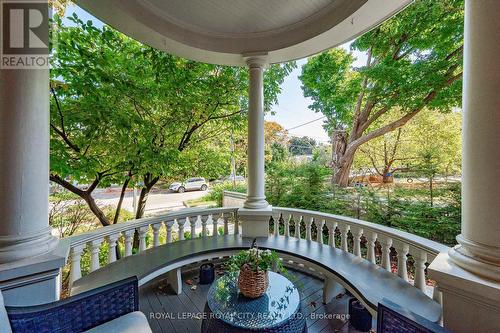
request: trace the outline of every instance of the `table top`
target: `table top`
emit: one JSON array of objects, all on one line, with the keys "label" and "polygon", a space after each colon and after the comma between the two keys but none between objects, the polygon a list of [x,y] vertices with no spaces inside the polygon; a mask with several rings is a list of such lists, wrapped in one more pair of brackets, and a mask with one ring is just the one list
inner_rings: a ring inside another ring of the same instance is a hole
[{"label": "table top", "polygon": [[239,291],[237,283],[238,274],[234,273],[228,274],[220,278],[213,283],[209,290],[207,298],[208,305],[214,316],[232,326],[248,329],[259,329],[270,328],[281,325],[292,317],[298,314],[300,309],[300,297],[297,289],[292,282],[282,275],[272,272],[268,272],[269,276],[269,287],[264,295],[255,299],[248,298],[242,295]]}]

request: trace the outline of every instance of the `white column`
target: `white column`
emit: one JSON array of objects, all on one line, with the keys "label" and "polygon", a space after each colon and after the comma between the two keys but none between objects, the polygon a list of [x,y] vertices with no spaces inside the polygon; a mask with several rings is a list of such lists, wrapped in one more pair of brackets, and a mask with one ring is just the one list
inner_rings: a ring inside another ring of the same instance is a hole
[{"label": "white column", "polygon": [[485,332],[498,332],[500,325],[500,229],[500,188],[495,180],[500,168],[500,77],[500,15],[500,0],[465,0],[464,50],[463,101],[463,147],[462,182],[462,232],[457,238],[459,245],[447,253],[441,253],[433,260],[428,268],[429,277],[437,281],[438,288],[442,293],[444,326],[457,333],[478,331]]},{"label": "white column", "polygon": [[500,168],[500,95],[498,90],[500,86],[500,19],[498,14],[500,10],[500,2],[496,0],[466,0],[465,5],[463,104],[463,156],[462,187],[462,232],[457,238],[459,245],[449,253],[456,264],[479,275],[487,277],[500,282],[500,188],[494,180]]},{"label": "white column", "polygon": [[245,208],[252,209],[266,208],[268,204],[265,198],[264,165],[265,159],[264,148],[264,88],[263,79],[264,77],[265,57],[252,57],[247,60],[248,65],[249,77],[248,128],[248,157],[247,161],[248,173],[248,187],[247,198],[244,205]]},{"label": "white column", "polygon": [[264,68],[266,64],[266,56],[253,56],[246,58],[249,73],[248,116],[248,152],[247,156],[248,178],[248,184],[247,197],[243,207],[237,212],[242,221],[242,234],[246,237],[267,237],[269,233],[269,221],[272,214],[272,210],[265,198],[265,175],[264,164],[265,160],[264,151],[264,87],[263,83],[264,73]]},{"label": "white column", "polygon": [[0,74],[0,210],[2,215],[0,219],[0,264],[37,256],[49,252],[55,248],[58,240],[52,236],[48,223],[49,167],[49,75],[48,70],[40,69],[1,69]]}]

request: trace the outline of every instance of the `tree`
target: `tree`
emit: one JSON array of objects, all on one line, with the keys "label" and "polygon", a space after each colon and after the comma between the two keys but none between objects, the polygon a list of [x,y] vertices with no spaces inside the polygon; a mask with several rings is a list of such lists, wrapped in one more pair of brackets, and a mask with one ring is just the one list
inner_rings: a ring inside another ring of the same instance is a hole
[{"label": "tree", "polygon": [[313,139],[306,136],[302,136],[304,137],[291,137],[289,141],[289,150],[291,155],[310,155],[314,152],[313,151],[316,146],[316,141]]},{"label": "tree", "polygon": [[[403,126],[425,108],[434,111],[448,110],[454,106],[460,105],[461,89],[463,41],[463,0],[418,0],[408,8],[391,19],[356,40],[350,47],[367,54],[366,65],[361,68],[352,68],[353,56],[340,49],[334,49],[313,57],[303,66],[301,78],[304,96],[313,98],[310,108],[327,116],[326,128],[331,132],[338,131],[343,134],[335,137],[340,142],[339,158],[333,162],[333,180],[336,185],[348,186],[349,172],[353,162],[355,153],[363,144]],[[403,112],[399,118],[373,126],[382,116],[396,112]]]},{"label": "tree", "polygon": [[[103,226],[112,223],[95,203],[93,192],[97,187],[117,183],[122,184],[122,197],[130,183],[142,182],[136,218],[143,217],[149,192],[161,177],[171,178],[201,172],[210,176],[218,166],[216,162],[222,152],[217,142],[227,135],[228,128],[243,127],[246,117],[248,73],[245,68],[210,65],[179,58],[141,44],[106,26],[101,29],[94,27],[91,21],[84,22],[74,15],[70,19],[76,23],[76,27],[64,27],[59,19],[55,17],[55,27],[58,31],[58,48],[53,50],[51,78],[51,170],[50,179],[84,199]],[[295,64],[271,65],[266,72],[265,103],[266,111],[277,101],[280,84]],[[117,220],[118,208],[113,222]],[[87,188],[79,185],[88,183]]]}]

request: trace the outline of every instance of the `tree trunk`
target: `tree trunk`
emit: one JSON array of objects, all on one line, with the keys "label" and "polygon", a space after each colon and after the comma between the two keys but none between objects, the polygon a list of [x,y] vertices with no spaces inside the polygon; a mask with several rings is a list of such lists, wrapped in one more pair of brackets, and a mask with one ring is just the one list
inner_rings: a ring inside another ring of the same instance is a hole
[{"label": "tree trunk", "polygon": [[83,198],[87,204],[90,209],[97,218],[102,225],[102,226],[106,226],[110,225],[110,223],[108,219],[105,215],[103,211],[99,208],[93,197],[89,194],[88,195],[84,195]]},{"label": "tree trunk", "polygon": [[[149,194],[154,185],[158,182],[159,176],[153,178],[151,174],[149,173],[144,176],[144,185],[141,191],[137,204],[137,209],[135,219],[139,219],[143,217],[145,212],[145,208]],[[134,235],[134,240],[133,247],[138,249],[139,245],[138,233],[136,231]]]},{"label": "tree trunk", "polygon": [[338,186],[343,187],[347,187],[349,183],[349,178],[350,170],[352,166],[354,159],[354,152],[347,155],[343,155],[340,162],[338,166],[334,166],[333,183]]},{"label": "tree trunk", "polygon": [[116,224],[118,222],[124,197],[126,190],[128,187],[128,185],[130,182],[132,175],[131,176],[130,172],[128,177],[124,182],[121,191],[119,199],[115,213],[114,217],[113,224]]}]

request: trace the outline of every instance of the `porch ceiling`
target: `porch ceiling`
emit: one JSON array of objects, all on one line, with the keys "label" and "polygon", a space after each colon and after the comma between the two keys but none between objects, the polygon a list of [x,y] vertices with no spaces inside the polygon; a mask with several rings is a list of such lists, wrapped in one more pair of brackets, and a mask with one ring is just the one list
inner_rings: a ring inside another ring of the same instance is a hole
[{"label": "porch ceiling", "polygon": [[245,56],[258,55],[267,55],[269,63],[276,63],[301,58],[341,44],[361,34],[382,22],[409,4],[412,0],[224,0],[109,0],[105,1],[85,0],[77,0],[80,6],[108,24],[133,38],[151,46],[182,57],[204,62],[232,65],[245,65]]}]

